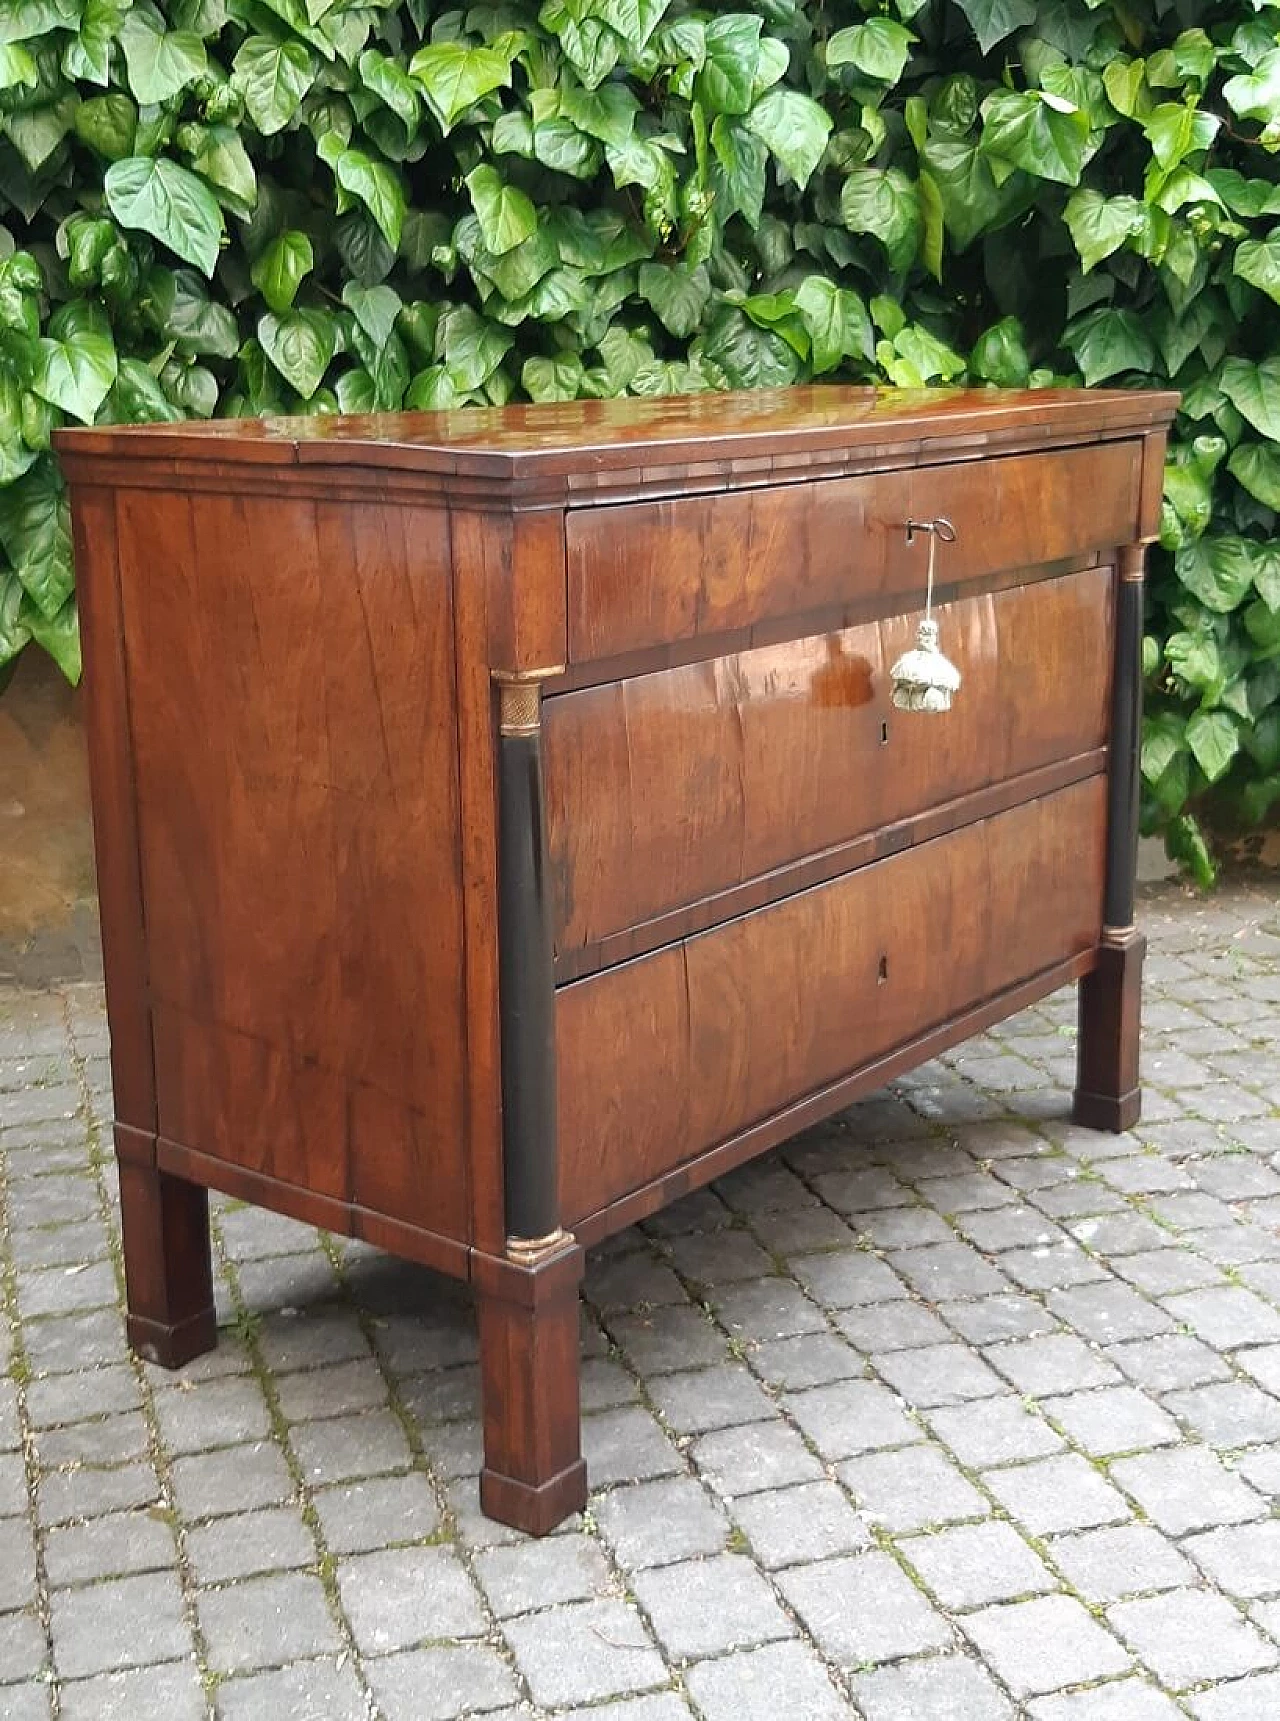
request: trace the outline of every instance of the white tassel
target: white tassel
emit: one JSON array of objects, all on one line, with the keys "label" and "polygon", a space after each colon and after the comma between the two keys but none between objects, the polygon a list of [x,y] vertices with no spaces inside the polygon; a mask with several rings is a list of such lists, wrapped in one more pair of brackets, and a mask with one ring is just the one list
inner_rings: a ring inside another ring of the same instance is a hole
[{"label": "white tassel", "polygon": [[916,646],[897,660],[891,668],[892,702],[897,709],[930,713],[941,713],[949,710],[961,683],[960,673],[940,649],[938,624],[931,618],[936,546],[939,536],[950,542],[954,541],[955,531],[950,521],[940,518],[923,526],[911,521],[908,525],[909,536],[916,530],[928,530],[930,539],[925,616],[919,624]]}]

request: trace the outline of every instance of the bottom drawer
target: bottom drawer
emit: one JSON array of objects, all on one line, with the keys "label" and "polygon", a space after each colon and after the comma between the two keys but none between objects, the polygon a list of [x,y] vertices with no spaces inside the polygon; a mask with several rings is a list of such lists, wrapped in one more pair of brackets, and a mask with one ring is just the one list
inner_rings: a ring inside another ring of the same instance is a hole
[{"label": "bottom drawer", "polygon": [[557,990],[561,1205],[566,1223],[573,1224],[739,1132],[1020,981],[1094,946],[1101,932],[1107,783],[1100,775],[879,862],[648,955]]}]

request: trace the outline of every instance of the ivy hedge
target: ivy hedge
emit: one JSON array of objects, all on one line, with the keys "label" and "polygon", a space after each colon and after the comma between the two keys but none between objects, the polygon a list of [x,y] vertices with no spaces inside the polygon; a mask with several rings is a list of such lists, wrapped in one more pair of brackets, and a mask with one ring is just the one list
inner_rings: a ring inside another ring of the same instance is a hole
[{"label": "ivy hedge", "polygon": [[520,0],[452,10],[412,0],[0,0],[0,667],[34,640],[75,680],[79,651],[65,504],[48,441],[58,423],[461,405],[789,384],[813,377],[929,383],[1169,385],[1183,391],[1148,606],[1145,816],[1204,877],[1212,864],[1191,809],[1210,788],[1254,822],[1280,797],[1280,9],[1251,0],[768,0],[750,12],[665,0]]}]

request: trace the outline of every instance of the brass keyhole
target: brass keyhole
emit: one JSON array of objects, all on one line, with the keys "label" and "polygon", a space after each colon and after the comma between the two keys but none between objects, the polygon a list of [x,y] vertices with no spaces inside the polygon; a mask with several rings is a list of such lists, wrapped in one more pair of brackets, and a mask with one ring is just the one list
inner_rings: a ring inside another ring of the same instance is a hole
[{"label": "brass keyhole", "polygon": [[879,984],[883,984],[887,982],[888,978],[888,960],[887,955],[882,954],[879,959],[877,979]]},{"label": "brass keyhole", "polygon": [[889,740],[889,727],[887,721],[882,721],[881,728],[880,741],[881,745],[886,745]]}]

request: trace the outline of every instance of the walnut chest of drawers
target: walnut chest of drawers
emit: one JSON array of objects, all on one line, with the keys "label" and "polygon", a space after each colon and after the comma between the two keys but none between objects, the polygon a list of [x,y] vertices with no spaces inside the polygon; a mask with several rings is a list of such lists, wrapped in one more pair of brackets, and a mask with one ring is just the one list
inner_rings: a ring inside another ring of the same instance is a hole
[{"label": "walnut chest of drawers", "polygon": [[[577,1293],[584,1248],[1069,980],[1082,983],[1077,1119],[1115,1130],[1136,1118],[1140,939],[1132,926],[1143,545],[1155,534],[1170,394],[815,390],[422,415],[63,432],[85,632],[91,759],[132,1343],[173,1366],[213,1344],[208,1187],[374,1242],[474,1285],[482,1356],[486,1511],[543,1532],[585,1499],[579,1438]],[[913,641],[933,538],[942,644],[963,678],[950,712],[896,709],[888,669]]]}]

